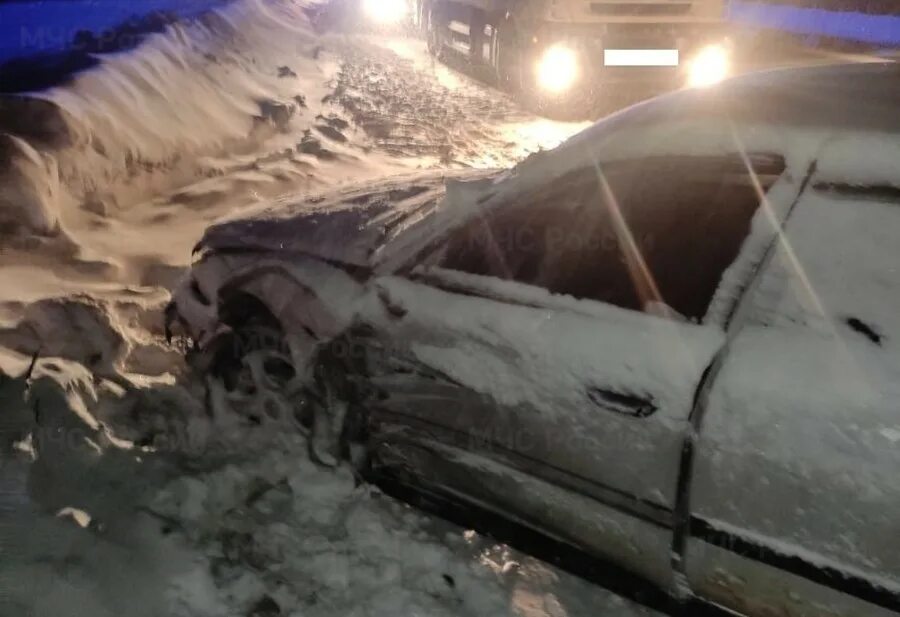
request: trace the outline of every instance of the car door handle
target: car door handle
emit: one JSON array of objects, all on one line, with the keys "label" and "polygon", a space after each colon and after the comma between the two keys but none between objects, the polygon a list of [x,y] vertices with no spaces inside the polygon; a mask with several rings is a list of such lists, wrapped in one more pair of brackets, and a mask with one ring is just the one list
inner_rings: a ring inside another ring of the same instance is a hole
[{"label": "car door handle", "polygon": [[658,409],[653,397],[624,392],[612,389],[599,387],[589,387],[586,394],[593,404],[607,411],[619,414],[643,419],[652,416]]}]

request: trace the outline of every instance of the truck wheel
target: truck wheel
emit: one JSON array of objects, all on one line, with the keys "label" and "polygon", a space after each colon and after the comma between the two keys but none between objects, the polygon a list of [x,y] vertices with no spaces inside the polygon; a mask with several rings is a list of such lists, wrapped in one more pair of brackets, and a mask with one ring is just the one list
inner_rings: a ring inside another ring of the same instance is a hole
[{"label": "truck wheel", "polygon": [[415,3],[414,28],[416,32],[422,35],[427,35],[428,27],[428,17],[430,9],[430,3],[426,0],[419,0]]},{"label": "truck wheel", "polygon": [[526,85],[526,72],[523,47],[518,28],[511,19],[500,20],[494,31],[493,43],[494,67],[498,84],[501,89],[514,93],[520,93]]},{"label": "truck wheel", "polygon": [[439,59],[443,56],[445,44],[446,28],[446,18],[441,4],[434,2],[426,5],[426,37],[428,50],[431,55]]}]

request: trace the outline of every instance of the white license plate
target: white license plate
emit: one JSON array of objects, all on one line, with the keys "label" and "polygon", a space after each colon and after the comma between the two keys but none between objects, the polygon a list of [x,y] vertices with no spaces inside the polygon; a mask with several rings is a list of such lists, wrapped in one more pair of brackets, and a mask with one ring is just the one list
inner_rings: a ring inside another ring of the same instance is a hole
[{"label": "white license plate", "polygon": [[670,67],[679,65],[679,51],[675,49],[604,49],[604,66],[629,66],[636,67],[643,66]]}]

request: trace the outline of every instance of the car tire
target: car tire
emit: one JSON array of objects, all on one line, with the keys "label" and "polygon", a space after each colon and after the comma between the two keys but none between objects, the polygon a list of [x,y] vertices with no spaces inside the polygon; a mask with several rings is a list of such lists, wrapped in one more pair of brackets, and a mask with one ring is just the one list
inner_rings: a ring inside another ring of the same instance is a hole
[{"label": "car tire", "polygon": [[[247,294],[240,294],[232,304],[223,306],[223,314],[237,305],[235,325],[218,336],[204,351],[188,353],[188,362],[196,370],[205,374],[218,385],[221,397],[217,403],[238,412],[233,405],[239,399],[240,415],[250,424],[258,424],[268,421],[275,421],[303,425],[302,416],[307,411],[308,403],[304,392],[291,392],[290,384],[297,374],[284,345],[285,335],[279,323],[260,301]],[[216,410],[216,397],[209,397],[210,411],[214,416],[225,408]]]}]

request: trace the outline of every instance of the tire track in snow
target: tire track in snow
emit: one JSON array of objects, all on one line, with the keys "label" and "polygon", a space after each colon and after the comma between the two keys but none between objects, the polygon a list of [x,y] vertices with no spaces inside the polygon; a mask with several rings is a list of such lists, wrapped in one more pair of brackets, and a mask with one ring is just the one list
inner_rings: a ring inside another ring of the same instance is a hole
[{"label": "tire track in snow", "polygon": [[343,59],[332,100],[344,108],[377,148],[397,157],[426,157],[437,159],[437,165],[486,168],[512,166],[530,153],[554,147],[587,124],[558,122],[537,117],[524,110],[504,94],[434,61],[425,51],[423,42],[415,39],[386,38],[376,44],[371,38],[343,39]]}]

